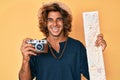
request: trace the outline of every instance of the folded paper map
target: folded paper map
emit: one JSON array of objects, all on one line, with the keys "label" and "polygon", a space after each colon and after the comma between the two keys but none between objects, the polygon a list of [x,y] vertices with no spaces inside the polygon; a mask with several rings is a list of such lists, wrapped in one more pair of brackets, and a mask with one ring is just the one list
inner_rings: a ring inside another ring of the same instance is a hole
[{"label": "folded paper map", "polygon": [[84,28],[85,38],[87,53],[88,60],[89,70],[90,76],[90,80],[106,80],[104,65],[102,50],[102,49],[101,47],[97,47],[95,46],[95,42],[97,38],[97,35],[100,34],[100,27],[99,22],[98,11],[95,11],[91,12],[84,12],[83,15]]}]

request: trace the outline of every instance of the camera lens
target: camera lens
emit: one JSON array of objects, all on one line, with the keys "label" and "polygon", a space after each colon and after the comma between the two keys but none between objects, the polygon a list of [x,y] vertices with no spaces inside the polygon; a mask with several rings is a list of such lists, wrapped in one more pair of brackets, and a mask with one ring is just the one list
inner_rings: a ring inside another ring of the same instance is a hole
[{"label": "camera lens", "polygon": [[36,44],[35,46],[36,50],[40,51],[43,50],[43,45],[41,44]]}]

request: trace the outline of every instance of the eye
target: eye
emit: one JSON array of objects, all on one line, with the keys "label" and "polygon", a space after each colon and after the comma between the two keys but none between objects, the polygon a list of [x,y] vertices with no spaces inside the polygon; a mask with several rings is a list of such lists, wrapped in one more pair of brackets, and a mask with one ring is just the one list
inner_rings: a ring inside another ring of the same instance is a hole
[{"label": "eye", "polygon": [[63,18],[59,17],[61,18],[57,18],[57,21],[63,21]]},{"label": "eye", "polygon": [[54,20],[51,18],[47,18],[48,23],[49,22],[52,22]]}]

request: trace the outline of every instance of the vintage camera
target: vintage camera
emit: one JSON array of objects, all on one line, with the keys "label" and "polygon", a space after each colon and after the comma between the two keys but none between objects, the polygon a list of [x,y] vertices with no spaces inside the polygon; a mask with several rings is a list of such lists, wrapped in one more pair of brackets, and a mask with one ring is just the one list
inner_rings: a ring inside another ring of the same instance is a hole
[{"label": "vintage camera", "polygon": [[35,48],[37,53],[47,53],[48,51],[48,47],[47,40],[28,40],[27,43],[30,44],[34,45]]}]

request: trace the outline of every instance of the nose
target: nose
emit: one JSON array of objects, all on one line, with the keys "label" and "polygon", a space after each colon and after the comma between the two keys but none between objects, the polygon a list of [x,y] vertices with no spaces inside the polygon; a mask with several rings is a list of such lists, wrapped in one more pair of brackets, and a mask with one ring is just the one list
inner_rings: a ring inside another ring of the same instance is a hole
[{"label": "nose", "polygon": [[53,25],[56,26],[57,25],[57,21],[55,21],[57,20],[53,21]]}]

